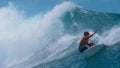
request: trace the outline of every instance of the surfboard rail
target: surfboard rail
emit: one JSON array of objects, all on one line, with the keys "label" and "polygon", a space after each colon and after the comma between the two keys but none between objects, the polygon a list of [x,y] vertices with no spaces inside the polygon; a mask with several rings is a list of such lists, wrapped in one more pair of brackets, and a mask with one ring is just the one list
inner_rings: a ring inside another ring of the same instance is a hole
[{"label": "surfboard rail", "polygon": [[102,44],[98,44],[98,45],[91,46],[91,47],[84,51],[84,52],[87,56],[91,56],[95,54],[107,45]]}]

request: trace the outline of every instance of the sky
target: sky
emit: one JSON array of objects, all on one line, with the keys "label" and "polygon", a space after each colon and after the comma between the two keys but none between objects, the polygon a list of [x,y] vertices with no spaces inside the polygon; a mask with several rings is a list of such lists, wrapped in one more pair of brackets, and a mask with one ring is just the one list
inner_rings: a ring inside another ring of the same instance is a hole
[{"label": "sky", "polygon": [[86,9],[91,10],[102,12],[118,13],[120,14],[120,0],[0,0],[0,7],[3,7],[8,5],[8,2],[10,2],[14,5],[15,5],[16,8],[20,10],[23,10],[27,13],[25,14],[32,15],[42,12],[46,12],[54,8],[54,6],[60,4],[65,1],[68,1],[73,2],[73,3],[78,5],[81,6]]}]

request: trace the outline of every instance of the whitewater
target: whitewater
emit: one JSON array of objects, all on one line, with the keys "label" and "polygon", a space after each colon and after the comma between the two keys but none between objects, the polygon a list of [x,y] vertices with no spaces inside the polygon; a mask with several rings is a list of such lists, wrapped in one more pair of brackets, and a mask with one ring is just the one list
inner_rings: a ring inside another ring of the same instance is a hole
[{"label": "whitewater", "polygon": [[[17,9],[15,7],[10,1],[8,6],[2,7],[0,9],[0,68],[119,68],[120,66],[120,18],[120,14],[111,13],[103,12],[98,12],[90,10],[88,10],[80,6],[76,5],[71,2],[64,2],[55,6],[54,8],[44,13],[40,13],[33,16],[29,17],[24,13],[24,11]],[[79,52],[78,47],[79,42],[82,36],[84,31],[88,31],[91,33],[97,30],[97,34],[89,41],[95,42],[97,44],[105,44],[107,47],[101,50],[101,51],[94,55],[90,57],[86,57],[86,55],[82,53]]]}]

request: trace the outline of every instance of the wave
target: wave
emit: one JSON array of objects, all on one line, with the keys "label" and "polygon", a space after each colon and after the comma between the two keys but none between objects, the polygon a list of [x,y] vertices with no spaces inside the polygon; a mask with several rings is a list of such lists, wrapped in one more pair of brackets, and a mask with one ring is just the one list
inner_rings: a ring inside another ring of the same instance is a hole
[{"label": "wave", "polygon": [[[16,33],[20,31],[21,32],[17,34],[19,35],[17,39],[21,39],[22,43],[23,43],[20,49],[19,48],[17,49],[22,50],[22,48],[25,48],[24,52],[28,46],[29,48],[28,51],[25,53],[24,54],[28,53],[29,51],[33,53],[31,54],[30,52],[30,55],[24,56],[18,60],[18,55],[22,52],[17,52],[17,57],[15,57],[16,59],[8,60],[13,62],[9,63],[8,61],[5,66],[9,68],[92,68],[90,67],[97,68],[103,68],[107,67],[112,68],[119,68],[120,64],[119,63],[119,59],[120,55],[117,53],[119,53],[120,35],[119,37],[120,29],[120,14],[116,14],[103,12],[98,12],[90,10],[85,9],[74,4],[70,2],[64,2],[61,4],[56,6],[50,11],[44,14],[40,15],[39,14],[34,17],[27,19],[27,22],[25,17],[20,18],[20,21],[25,22],[21,24],[20,23],[19,28],[15,29],[18,31],[13,31]],[[107,45],[108,47],[104,49],[92,57],[86,58],[85,55],[80,53],[77,48],[79,43],[79,39],[81,38],[84,31],[86,31],[86,30],[91,32],[96,29],[97,33],[90,41],[93,41],[97,43],[102,43]],[[18,42],[21,43],[20,40],[17,40],[17,46],[19,46],[22,44],[18,45]],[[33,47],[33,45],[36,45],[36,47]],[[12,52],[12,56],[13,54],[15,52]],[[32,47],[34,48],[32,51]],[[18,50],[14,50],[12,51],[16,51]],[[11,45],[14,44],[13,42]],[[30,44],[31,47],[29,47]],[[107,61],[104,60],[106,59]],[[19,61],[22,60],[21,62]],[[21,38],[22,36],[22,40]],[[114,67],[113,65],[114,63]]]}]

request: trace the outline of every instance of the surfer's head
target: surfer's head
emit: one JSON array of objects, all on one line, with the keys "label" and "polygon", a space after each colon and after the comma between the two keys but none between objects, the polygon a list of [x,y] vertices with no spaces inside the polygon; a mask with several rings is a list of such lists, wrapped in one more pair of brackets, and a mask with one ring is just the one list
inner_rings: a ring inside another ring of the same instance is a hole
[{"label": "surfer's head", "polygon": [[84,34],[84,36],[88,36],[89,34],[89,32],[85,31]]}]

